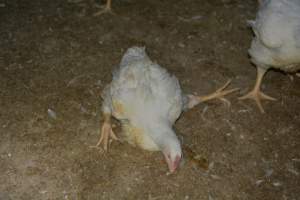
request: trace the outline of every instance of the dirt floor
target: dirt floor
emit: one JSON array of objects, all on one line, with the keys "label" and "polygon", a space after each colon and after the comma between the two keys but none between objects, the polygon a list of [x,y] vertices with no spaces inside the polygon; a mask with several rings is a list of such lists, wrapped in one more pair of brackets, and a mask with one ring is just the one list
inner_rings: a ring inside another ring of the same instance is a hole
[{"label": "dirt floor", "polygon": [[[176,199],[219,200],[300,200],[300,78],[271,70],[264,79],[263,91],[279,100],[275,102],[263,102],[267,114],[261,114],[253,101],[240,101],[236,98],[247,92],[253,86],[256,75],[256,68],[250,64],[247,53],[252,37],[251,31],[247,26],[246,20],[255,18],[257,2],[253,0],[159,0],[113,0],[114,15],[109,14],[93,17],[102,1],[84,0],[19,1],[13,0],[0,3],[0,193],[0,200],[55,200],[137,199],[160,200]],[[194,92],[204,94],[211,92],[222,85],[229,79],[233,80],[231,87],[240,87],[241,91],[228,97],[232,104],[230,108],[218,100],[201,105],[183,114],[176,124],[176,130],[181,140],[201,157],[209,160],[209,171],[199,168],[186,160],[175,174],[169,175],[162,154],[143,151],[123,143],[113,142],[108,153],[89,147],[98,141],[102,116],[100,112],[102,88],[111,80],[111,72],[118,64],[125,49],[135,45],[146,45],[149,56],[178,77],[185,92]]]}]

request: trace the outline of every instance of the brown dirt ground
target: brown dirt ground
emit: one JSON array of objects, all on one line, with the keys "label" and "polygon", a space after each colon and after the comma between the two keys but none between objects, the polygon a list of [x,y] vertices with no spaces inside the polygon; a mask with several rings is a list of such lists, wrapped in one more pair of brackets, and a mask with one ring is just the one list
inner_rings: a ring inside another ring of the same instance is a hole
[{"label": "brown dirt ground", "polygon": [[[91,16],[98,9],[95,5],[105,2],[81,1],[70,0],[66,1],[55,0],[49,1],[22,1],[12,0],[1,4],[0,11],[0,165],[0,200],[73,199],[134,199],[165,200],[172,199],[243,200],[247,199],[264,200],[299,200],[300,192],[300,113],[300,79],[294,76],[293,82],[287,75],[280,72],[270,71],[265,78],[263,88],[266,93],[277,98],[277,102],[263,102],[267,114],[260,114],[255,104],[250,101],[238,101],[236,97],[248,91],[253,85],[256,74],[255,68],[249,62],[247,52],[252,36],[251,30],[246,26],[246,20],[254,18],[256,10],[256,1],[228,0],[162,0],[158,1],[144,0],[127,0],[113,1],[113,8],[116,15]],[[233,79],[232,87],[240,87],[242,91],[229,97],[233,106],[229,108],[219,101],[213,101],[199,106],[183,114],[176,124],[176,129],[182,136],[184,143],[210,162],[209,171],[202,170],[186,162],[174,175],[166,175],[167,168],[160,153],[152,153],[136,149],[126,144],[112,143],[110,151],[105,155],[99,149],[89,148],[98,141],[101,117],[100,108],[101,102],[100,95],[103,88],[111,79],[111,71],[119,62],[122,55],[127,48],[134,45],[145,45],[151,57],[179,78],[184,91],[202,94],[208,93],[220,86],[229,78]]]}]

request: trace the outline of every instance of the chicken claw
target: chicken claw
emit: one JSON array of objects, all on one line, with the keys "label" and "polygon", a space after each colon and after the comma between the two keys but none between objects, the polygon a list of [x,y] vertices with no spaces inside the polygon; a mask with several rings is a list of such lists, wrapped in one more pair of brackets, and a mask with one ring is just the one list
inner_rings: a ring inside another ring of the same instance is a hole
[{"label": "chicken claw", "polygon": [[231,89],[227,90],[223,90],[231,83],[231,80],[228,80],[225,84],[214,92],[208,95],[202,96],[188,95],[189,100],[188,104],[188,108],[191,108],[195,106],[200,103],[208,101],[216,98],[221,100],[228,104],[228,106],[230,106],[230,102],[226,99],[225,100],[224,96],[236,91],[240,89],[238,88]]},{"label": "chicken claw", "polygon": [[266,70],[262,68],[258,67],[257,70],[257,77],[255,85],[252,91],[243,96],[238,98],[240,100],[251,99],[255,100],[255,101],[258,106],[261,113],[265,113],[265,112],[261,103],[261,99],[269,100],[274,101],[276,101],[276,99],[267,95],[260,91],[260,87],[263,77],[266,72]]},{"label": "chicken claw", "polygon": [[208,95],[202,96],[199,97],[202,103],[203,102],[208,101],[216,98],[220,99],[224,101],[225,101],[225,100],[224,96],[231,93],[236,91],[240,89],[238,88],[236,88],[228,90],[223,90],[228,87],[228,86],[231,82],[231,80],[228,80],[222,87],[218,89],[213,93]]},{"label": "chicken claw", "polygon": [[108,142],[110,137],[114,140],[119,140],[117,136],[115,134],[112,129],[112,126],[110,120],[110,115],[104,115],[104,121],[101,130],[101,136],[98,142],[94,147],[99,147],[102,143],[104,151],[107,151],[108,147]]},{"label": "chicken claw", "polygon": [[94,17],[99,16],[106,13],[114,14],[114,13],[111,8],[111,0],[107,0],[105,7],[101,10],[93,14]]},{"label": "chicken claw", "polygon": [[259,109],[262,112],[260,113],[265,113],[265,112],[261,103],[261,99],[269,100],[274,101],[276,101],[276,99],[265,94],[262,91],[261,92],[259,88],[254,88],[254,89],[245,95],[241,97],[237,98],[240,100],[248,99],[252,99],[255,100],[256,104],[258,105]]}]

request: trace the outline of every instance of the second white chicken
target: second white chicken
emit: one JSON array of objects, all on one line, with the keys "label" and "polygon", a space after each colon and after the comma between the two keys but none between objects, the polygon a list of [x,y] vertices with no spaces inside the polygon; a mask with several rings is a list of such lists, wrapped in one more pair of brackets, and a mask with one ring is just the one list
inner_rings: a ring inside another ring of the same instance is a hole
[{"label": "second white chicken", "polygon": [[251,48],[248,50],[251,57],[251,61],[257,66],[257,76],[256,83],[252,91],[239,99],[247,99],[249,98],[255,100],[261,112],[264,113],[264,110],[260,100],[263,99],[270,100],[274,100],[276,99],[263,93],[260,89],[263,77],[269,68],[275,68],[287,72],[295,72],[300,69],[300,0],[260,0],[260,6],[255,21],[250,21],[255,36],[252,41]]}]

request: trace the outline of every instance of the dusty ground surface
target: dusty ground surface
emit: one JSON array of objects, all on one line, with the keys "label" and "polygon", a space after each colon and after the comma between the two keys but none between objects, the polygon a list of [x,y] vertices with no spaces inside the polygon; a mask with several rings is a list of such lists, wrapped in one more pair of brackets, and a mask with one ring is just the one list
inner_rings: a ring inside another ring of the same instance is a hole
[{"label": "dusty ground surface", "polygon": [[[113,7],[116,15],[91,16],[99,9],[94,6],[105,2],[81,1],[20,1],[12,0],[1,4],[0,11],[0,162],[0,200],[71,199],[140,199],[159,200],[174,199],[241,200],[245,199],[266,200],[299,200],[300,192],[300,113],[300,79],[294,76],[293,82],[287,75],[278,72],[270,71],[264,80],[263,89],[266,93],[279,99],[275,102],[264,102],[267,114],[260,114],[255,104],[250,101],[239,102],[236,98],[250,89],[253,85],[256,74],[255,68],[249,62],[247,52],[252,36],[250,29],[246,25],[246,20],[254,18],[256,10],[256,1],[220,0],[207,1],[203,0],[165,0],[161,1],[139,0],[113,1]],[[134,45],[145,45],[151,57],[179,78],[184,91],[205,94],[214,90],[226,82],[229,78],[233,79],[232,86],[241,88],[240,92],[229,97],[232,104],[230,108],[219,101],[213,101],[199,106],[182,115],[175,126],[184,143],[210,162],[209,171],[199,169],[187,162],[174,175],[166,175],[167,169],[161,154],[142,151],[125,144],[113,143],[109,152],[105,155],[98,149],[90,148],[99,138],[101,94],[103,88],[111,79],[111,71],[119,62],[122,55],[127,48]]]}]

